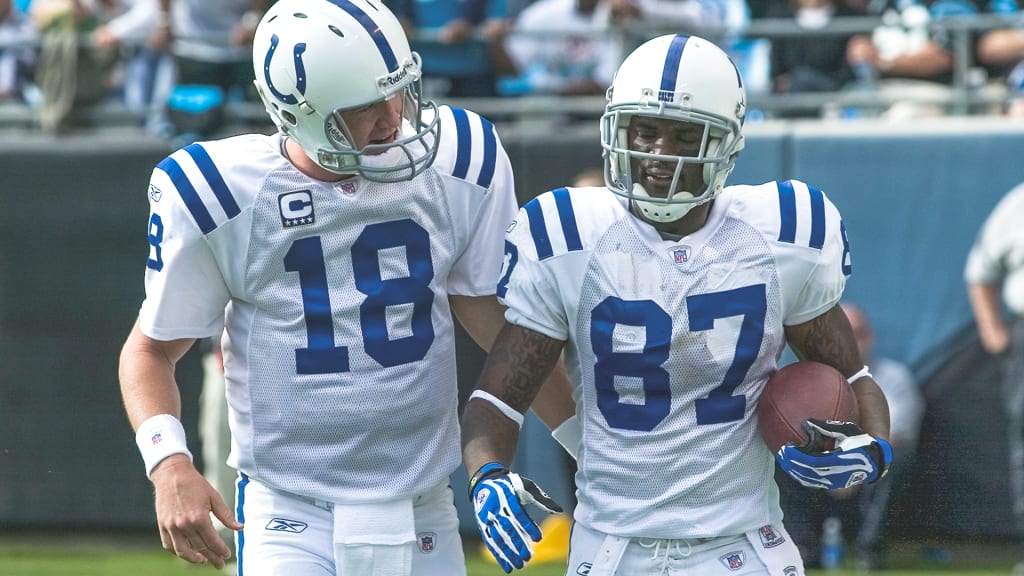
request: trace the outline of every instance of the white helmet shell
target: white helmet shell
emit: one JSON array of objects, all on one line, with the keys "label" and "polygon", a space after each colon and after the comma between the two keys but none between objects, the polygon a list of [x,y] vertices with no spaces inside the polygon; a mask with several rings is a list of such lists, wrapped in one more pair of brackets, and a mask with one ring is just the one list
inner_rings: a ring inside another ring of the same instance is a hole
[{"label": "white helmet shell", "polygon": [[[253,62],[257,89],[270,117],[281,132],[298,143],[309,157],[326,170],[339,174],[358,174],[372,180],[397,181],[410,179],[430,165],[435,157],[439,125],[436,107],[432,102],[422,103],[420,96],[421,67],[418,55],[411,51],[404,31],[397,18],[378,0],[279,0],[264,15],[256,30],[253,43]],[[399,94],[405,99],[403,113],[408,124],[395,142],[366,146],[357,150],[340,114],[342,110],[362,107],[391,98]],[[366,163],[365,156],[392,153],[398,161],[383,165],[379,162]]]},{"label": "white helmet shell", "polygon": [[[621,65],[607,93],[607,106],[601,121],[602,143],[606,184],[612,192],[630,199],[646,218],[656,222],[669,222],[679,220],[695,206],[712,200],[721,190],[744,144],[741,130],[746,108],[745,90],[738,70],[727,54],[710,41],[695,36],[665,35],[645,42],[630,54]],[[704,126],[704,134],[699,153],[694,156],[668,156],[631,150],[627,133],[631,118],[637,115],[668,119]],[[632,176],[631,161],[635,159],[648,159],[676,164],[675,176],[666,198],[653,198]],[[704,189],[689,191],[677,189],[683,164],[703,164]]]}]

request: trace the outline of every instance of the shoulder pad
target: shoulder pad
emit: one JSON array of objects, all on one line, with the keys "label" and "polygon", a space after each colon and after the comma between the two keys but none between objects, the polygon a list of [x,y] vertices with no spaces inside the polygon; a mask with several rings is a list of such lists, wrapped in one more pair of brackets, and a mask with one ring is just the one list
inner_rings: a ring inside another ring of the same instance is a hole
[{"label": "shoulder pad", "polygon": [[544,260],[555,255],[583,249],[571,196],[567,188],[559,188],[536,197],[523,206],[522,212],[526,217],[530,235],[538,260]]},{"label": "shoulder pad", "polygon": [[223,214],[226,221],[240,214],[239,206],[217,166],[206,149],[199,143],[193,143],[172,154],[160,162],[156,168],[166,174],[197,225],[204,234],[210,234],[219,224],[215,213]]},{"label": "shoulder pad", "polygon": [[224,223],[238,215],[251,201],[262,185],[251,177],[263,166],[267,167],[261,173],[266,174],[272,165],[280,164],[281,159],[272,146],[268,146],[266,137],[259,135],[245,135],[223,140],[193,143],[173,153],[157,164],[153,177],[158,180],[162,172],[167,178],[160,183],[161,188],[167,183],[175,190],[198,227],[204,234],[208,234]]},{"label": "shoulder pad", "polygon": [[438,170],[486,189],[490,187],[493,180],[497,164],[499,142],[493,124],[485,118],[471,111],[442,105],[438,110],[441,124],[440,139],[435,165]]},{"label": "shoulder pad", "polygon": [[776,183],[779,215],[778,241],[804,246],[820,250],[825,244],[830,211],[837,211],[823,192],[815,187],[797,180],[787,180]]},{"label": "shoulder pad", "polygon": [[567,188],[563,187],[539,195],[524,205],[517,217],[515,225],[514,241],[520,246],[529,245],[533,247],[538,261],[572,252],[589,250],[593,243],[605,233],[609,227],[626,215],[625,209],[611,193],[602,188]]}]

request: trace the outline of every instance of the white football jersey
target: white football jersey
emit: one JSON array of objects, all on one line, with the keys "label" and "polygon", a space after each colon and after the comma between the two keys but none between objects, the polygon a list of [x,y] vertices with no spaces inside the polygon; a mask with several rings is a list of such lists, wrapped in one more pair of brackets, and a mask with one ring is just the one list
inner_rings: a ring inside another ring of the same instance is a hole
[{"label": "white football jersey", "polygon": [[629,537],[701,538],[740,534],[781,520],[772,455],[759,435],[756,414],[759,396],[785,345],[783,326],[805,322],[829,310],[839,301],[849,272],[849,253],[839,212],[821,191],[795,180],[754,186],[731,186],[717,196],[704,228],[677,241],[664,240],[653,227],[629,214],[626,201],[603,188],[565,188],[545,193],[524,206],[507,234],[506,262],[498,288],[510,322],[567,342],[564,356],[574,384],[582,432],[578,464],[576,521],[600,532]]},{"label": "white football jersey", "polygon": [[493,295],[501,266],[503,235],[517,208],[510,162],[490,122],[465,110],[441,107],[440,143],[434,165],[411,181],[385,185],[355,177],[330,184],[305,177],[283,156],[281,136],[249,135],[189,145],[163,160],[153,172],[150,188],[149,260],[140,322],[144,334],[159,340],[216,336],[224,325],[223,345],[233,443],[229,463],[250,476],[281,490],[331,502],[372,502],[415,494],[446,480],[460,462],[454,334],[448,295]]}]

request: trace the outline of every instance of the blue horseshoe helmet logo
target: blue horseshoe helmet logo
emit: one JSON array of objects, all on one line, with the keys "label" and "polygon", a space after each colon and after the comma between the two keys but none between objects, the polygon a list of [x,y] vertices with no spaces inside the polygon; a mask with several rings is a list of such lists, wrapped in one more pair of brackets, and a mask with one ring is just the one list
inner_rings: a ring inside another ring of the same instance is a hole
[{"label": "blue horseshoe helmet logo", "polygon": [[[284,94],[277,90],[272,81],[269,70],[271,61],[277,49],[279,42],[278,35],[272,34],[270,46],[266,54],[264,62],[264,74],[266,83],[269,89],[274,96],[285,104],[294,105],[298,103],[298,100],[294,94]],[[306,75],[302,55],[306,49],[306,43],[299,43],[294,46],[293,53],[293,58],[296,74],[296,89],[300,95],[304,95],[306,88]]]}]

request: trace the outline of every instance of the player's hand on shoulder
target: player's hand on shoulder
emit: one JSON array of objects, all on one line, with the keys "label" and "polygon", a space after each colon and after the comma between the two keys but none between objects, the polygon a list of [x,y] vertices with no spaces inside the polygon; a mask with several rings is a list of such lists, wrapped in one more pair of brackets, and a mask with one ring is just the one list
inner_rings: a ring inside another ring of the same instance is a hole
[{"label": "player's hand on shoulder", "polygon": [[563,509],[533,481],[510,471],[498,462],[483,465],[472,477],[469,488],[471,500],[474,506],[476,520],[485,545],[505,572],[509,573],[515,568],[522,568],[532,556],[531,542],[541,541],[542,535],[540,529],[524,509],[527,504],[535,504],[547,513],[561,513]]},{"label": "player's hand on shoulder", "polygon": [[[803,447],[787,444],[779,449],[776,458],[782,469],[799,483],[810,488],[839,489],[876,481],[886,474],[893,458],[891,445],[884,439],[874,437],[864,432],[856,423],[810,419],[802,423],[809,440]],[[833,444],[835,448],[827,449],[828,444]]]}]

